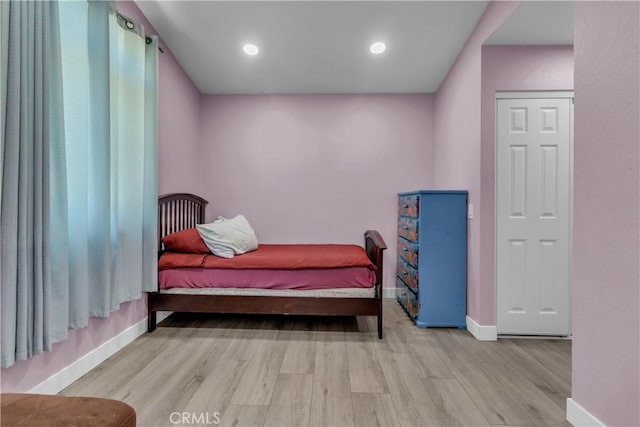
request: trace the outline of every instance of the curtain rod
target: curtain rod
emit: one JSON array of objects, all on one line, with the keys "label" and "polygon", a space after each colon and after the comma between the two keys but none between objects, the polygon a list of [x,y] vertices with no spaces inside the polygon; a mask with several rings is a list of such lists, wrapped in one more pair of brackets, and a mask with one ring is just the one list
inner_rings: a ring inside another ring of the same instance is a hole
[{"label": "curtain rod", "polygon": [[[147,36],[146,35],[145,40],[146,44],[151,44],[152,42],[152,41],[151,37]],[[158,50],[162,53],[164,53],[164,49],[158,44]]]},{"label": "curtain rod", "polygon": [[[151,44],[152,40],[150,36],[144,34],[144,28],[142,25],[138,25],[131,19],[117,11],[113,5],[112,7],[118,20],[118,24],[125,29],[133,32],[144,38],[147,45]],[[162,53],[164,53],[164,49],[158,44],[158,50]]]}]

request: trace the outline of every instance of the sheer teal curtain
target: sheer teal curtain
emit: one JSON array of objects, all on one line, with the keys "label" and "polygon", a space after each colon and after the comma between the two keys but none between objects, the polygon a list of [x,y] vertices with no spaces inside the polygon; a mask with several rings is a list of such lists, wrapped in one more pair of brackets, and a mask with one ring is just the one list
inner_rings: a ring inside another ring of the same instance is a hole
[{"label": "sheer teal curtain", "polygon": [[52,343],[66,338],[69,329],[86,326],[90,316],[107,317],[123,302],[139,298],[143,291],[154,290],[156,286],[157,110],[157,39],[146,41],[141,26],[118,14],[111,2],[13,2],[1,1],[2,34],[2,144],[0,148],[0,221],[2,313],[2,367],[50,348]]},{"label": "sheer teal curtain", "polygon": [[157,40],[146,43],[143,30],[138,24],[118,14],[110,2],[60,2],[60,18],[64,92],[65,132],[65,177],[55,183],[55,191],[67,196],[55,201],[67,210],[67,218],[57,233],[68,242],[66,249],[53,253],[53,264],[68,267],[58,271],[54,282],[64,288],[54,296],[54,305],[62,304],[69,307],[68,311],[55,312],[53,332],[57,340],[63,338],[68,328],[87,326],[89,316],[107,316],[123,302],[139,298],[142,292],[155,289],[155,275],[157,142]]}]

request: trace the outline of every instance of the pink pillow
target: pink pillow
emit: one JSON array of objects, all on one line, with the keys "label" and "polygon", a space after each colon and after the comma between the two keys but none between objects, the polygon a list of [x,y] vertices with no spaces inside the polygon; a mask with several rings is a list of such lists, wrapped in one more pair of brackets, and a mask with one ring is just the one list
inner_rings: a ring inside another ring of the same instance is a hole
[{"label": "pink pillow", "polygon": [[165,250],[173,252],[204,254],[211,254],[196,228],[190,228],[167,235],[162,238],[162,243],[164,244]]}]

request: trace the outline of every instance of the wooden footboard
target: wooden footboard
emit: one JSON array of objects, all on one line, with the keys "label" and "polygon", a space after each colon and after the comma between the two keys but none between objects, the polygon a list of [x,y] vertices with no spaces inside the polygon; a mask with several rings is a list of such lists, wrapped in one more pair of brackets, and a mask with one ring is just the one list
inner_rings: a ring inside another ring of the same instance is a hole
[{"label": "wooden footboard", "polygon": [[[382,339],[382,311],[383,252],[386,248],[386,244],[378,232],[370,229],[364,233],[366,254],[376,267],[375,297],[369,298],[298,297],[260,296],[251,296],[168,294],[155,292],[148,294],[148,333],[156,329],[156,311],[244,314],[327,315],[343,316],[348,315],[363,316],[368,315],[377,316],[378,338]],[[172,232],[191,227],[204,221],[204,207],[208,201],[189,194],[173,194],[159,197],[159,237]],[[172,222],[170,228],[164,223],[168,221]]]}]

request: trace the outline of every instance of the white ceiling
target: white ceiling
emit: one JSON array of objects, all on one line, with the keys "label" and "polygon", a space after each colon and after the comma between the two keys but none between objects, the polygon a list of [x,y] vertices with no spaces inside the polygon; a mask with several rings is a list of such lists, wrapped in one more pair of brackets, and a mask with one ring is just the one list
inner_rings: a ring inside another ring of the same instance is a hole
[{"label": "white ceiling", "polygon": [[[176,58],[202,93],[432,93],[436,91],[485,9],[487,1],[188,1],[138,1],[137,4]],[[383,40],[388,48],[382,55],[374,56],[368,50],[370,43]],[[260,53],[253,58],[242,53],[242,45],[248,41],[260,47]]]},{"label": "white ceiling", "polygon": [[573,1],[523,1],[516,10],[485,43],[492,45],[573,45]]}]

